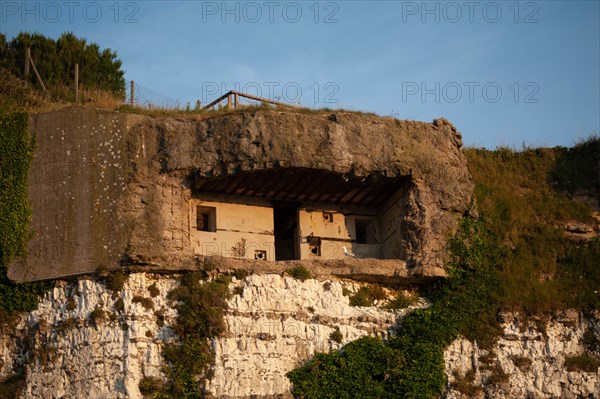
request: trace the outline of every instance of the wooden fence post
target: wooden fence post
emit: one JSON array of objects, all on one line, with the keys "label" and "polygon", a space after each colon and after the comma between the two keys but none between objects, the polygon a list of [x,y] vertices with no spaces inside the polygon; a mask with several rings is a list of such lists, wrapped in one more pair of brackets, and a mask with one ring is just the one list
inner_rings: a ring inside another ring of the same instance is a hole
[{"label": "wooden fence post", "polygon": [[26,48],[25,57],[24,74],[25,78],[28,78],[30,69],[30,56],[31,58],[30,52],[30,48],[28,47]]},{"label": "wooden fence post", "polygon": [[29,58],[29,62],[30,62],[37,79],[44,92],[46,92],[46,88],[40,75],[36,68],[34,60],[30,57]]},{"label": "wooden fence post", "polygon": [[135,102],[134,101],[134,96],[135,88],[134,90],[135,84],[133,80],[131,81],[130,94],[130,101],[131,107],[134,107]]},{"label": "wooden fence post", "polygon": [[78,79],[79,72],[79,65],[77,62],[75,65],[74,79],[75,83],[75,89],[74,87],[75,95],[75,102],[77,105],[79,98],[78,94],[79,78]]}]

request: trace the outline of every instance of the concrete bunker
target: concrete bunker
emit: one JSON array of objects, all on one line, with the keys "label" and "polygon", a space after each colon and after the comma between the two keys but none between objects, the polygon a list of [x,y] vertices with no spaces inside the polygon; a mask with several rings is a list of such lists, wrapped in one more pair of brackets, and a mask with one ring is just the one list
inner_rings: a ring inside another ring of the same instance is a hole
[{"label": "concrete bunker", "polygon": [[460,132],[443,117],[431,123],[401,120],[340,111],[335,114],[265,110],[231,113],[201,120],[181,118],[160,118],[75,107],[55,111],[30,115],[30,136],[36,140],[36,152],[29,171],[28,195],[32,210],[31,229],[36,232],[27,247],[27,255],[9,265],[8,277],[17,281],[31,281],[83,274],[105,269],[125,268],[153,271],[197,269],[205,261],[224,269],[245,268],[262,272],[278,272],[293,264],[302,263],[317,275],[340,275],[368,281],[416,281],[443,276],[447,252],[447,239],[455,231],[459,217],[469,210],[473,186],[462,152]]},{"label": "concrete bunker", "polygon": [[208,256],[239,257],[249,259],[275,261],[313,259],[342,259],[347,257],[385,259],[399,259],[398,240],[403,239],[393,227],[403,215],[403,201],[409,176],[388,177],[381,173],[373,173],[367,176],[358,176],[311,168],[291,167],[246,171],[220,176],[197,176],[193,179],[190,212],[190,237],[194,254]]}]

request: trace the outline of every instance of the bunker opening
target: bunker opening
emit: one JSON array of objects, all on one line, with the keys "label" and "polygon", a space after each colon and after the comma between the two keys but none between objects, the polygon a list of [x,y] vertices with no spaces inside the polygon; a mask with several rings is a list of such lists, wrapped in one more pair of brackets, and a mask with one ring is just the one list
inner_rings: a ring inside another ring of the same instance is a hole
[{"label": "bunker opening", "polygon": [[367,176],[348,175],[325,170],[302,168],[278,168],[241,172],[214,177],[196,176],[192,185],[192,203],[190,220],[197,223],[189,230],[194,253],[209,256],[241,257],[251,259],[277,261],[308,259],[339,259],[347,257],[386,259],[401,259],[402,255],[402,221],[410,176],[386,176],[382,173],[374,173]]}]

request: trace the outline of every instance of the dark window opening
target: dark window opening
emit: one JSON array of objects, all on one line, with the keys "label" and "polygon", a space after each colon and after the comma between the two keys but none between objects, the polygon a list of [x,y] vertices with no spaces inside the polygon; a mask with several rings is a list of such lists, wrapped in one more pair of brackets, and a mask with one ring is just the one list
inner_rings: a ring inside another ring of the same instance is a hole
[{"label": "dark window opening", "polygon": [[333,223],[333,213],[331,212],[323,212],[323,217],[325,222]]},{"label": "dark window opening", "polygon": [[212,232],[216,232],[216,208],[197,205],[196,210],[196,226],[197,230],[201,231]]},{"label": "dark window opening", "polygon": [[316,237],[311,233],[307,238],[307,242],[309,245],[309,249],[311,254],[317,256],[321,256],[321,237]]},{"label": "dark window opening", "polygon": [[355,221],[355,231],[356,233],[355,240],[357,244],[376,244],[374,228],[375,221],[371,219],[361,219],[357,218]]},{"label": "dark window opening", "polygon": [[273,208],[274,212],[275,257],[277,261],[288,260],[295,260],[299,259],[298,226],[298,205],[294,203],[283,203],[275,203]]}]

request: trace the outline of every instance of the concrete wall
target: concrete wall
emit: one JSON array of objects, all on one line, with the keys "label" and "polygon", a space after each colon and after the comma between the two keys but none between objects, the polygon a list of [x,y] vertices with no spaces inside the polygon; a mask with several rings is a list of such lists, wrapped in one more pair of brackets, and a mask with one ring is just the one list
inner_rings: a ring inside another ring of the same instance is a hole
[{"label": "concrete wall", "polygon": [[394,194],[381,208],[378,218],[380,228],[381,252],[382,259],[402,259],[404,255],[402,251],[404,245],[401,227],[405,224],[406,211],[405,200],[406,190],[401,189],[398,193]]},{"label": "concrete wall", "polygon": [[[249,259],[256,259],[257,251],[265,251],[267,261],[275,261],[275,245],[273,208],[265,205],[231,203],[213,200],[207,201],[191,199],[188,208],[190,245],[194,255],[233,257]],[[359,258],[381,258],[382,254],[380,242],[378,221],[375,216],[344,215],[343,213],[324,208],[324,210],[298,210],[298,221],[300,241],[300,259],[342,259],[346,257],[343,247]],[[202,231],[197,229],[197,220],[198,206],[215,209],[216,231]],[[374,238],[369,243],[356,243],[356,219],[371,220],[369,235]],[[320,251],[317,255],[311,251],[308,235],[320,238]],[[331,217],[331,221],[325,219],[324,214]]]},{"label": "concrete wall", "polygon": [[[378,237],[379,233],[377,218],[370,216],[346,215],[338,211],[326,210],[309,210],[301,209],[298,214],[301,242],[300,247],[301,259],[345,259],[344,247],[358,258],[381,258],[381,252]],[[373,236],[372,244],[356,244],[356,219],[369,220],[373,221],[369,227],[369,234]],[[311,251],[312,247],[307,236],[311,235],[321,238],[321,246],[320,255],[316,255]],[[325,219],[324,212],[332,216],[331,221]]]},{"label": "concrete wall", "polygon": [[70,108],[57,111],[32,115],[30,119],[30,136],[37,143],[29,174],[28,198],[32,211],[31,230],[35,233],[28,244],[26,258],[15,261],[9,270],[9,278],[19,281],[46,279],[93,271],[101,267],[108,268],[118,265],[127,244],[128,230],[121,222],[119,210],[127,194],[127,181],[130,169],[127,141],[132,126],[137,120],[137,116],[105,111],[99,111],[76,108]]},{"label": "concrete wall", "polygon": [[[250,259],[255,259],[256,251],[266,251],[267,260],[271,261],[275,260],[274,227],[273,209],[265,206],[249,205],[210,201],[191,200],[189,210],[190,241],[194,254],[213,256],[236,257]],[[215,208],[216,218],[216,232],[199,231],[196,224],[197,218],[197,206]]]}]

